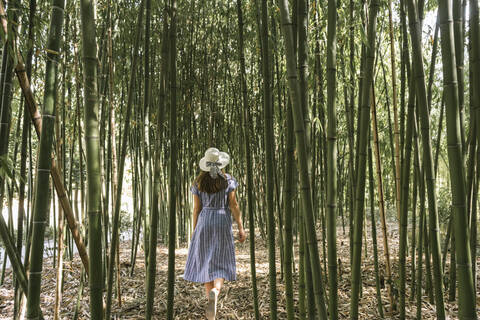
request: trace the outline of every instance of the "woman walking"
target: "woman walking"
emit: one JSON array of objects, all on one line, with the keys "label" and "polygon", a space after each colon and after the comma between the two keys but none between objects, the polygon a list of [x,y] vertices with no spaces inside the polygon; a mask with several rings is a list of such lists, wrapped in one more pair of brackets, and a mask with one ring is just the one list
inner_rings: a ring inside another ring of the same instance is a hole
[{"label": "woman walking", "polygon": [[209,148],[199,163],[201,172],[191,187],[194,199],[193,212],[193,218],[194,230],[188,254],[184,275],[184,279],[189,281],[203,283],[208,301],[206,312],[207,320],[215,319],[217,300],[219,294],[225,280],[230,281],[236,280],[235,252],[232,228],[232,215],[238,226],[238,237],[240,242],[244,242],[246,237],[241,218],[239,206],[236,200],[235,193],[238,183],[231,175],[224,173],[222,169],[228,165],[230,158],[228,154],[215,148]]}]

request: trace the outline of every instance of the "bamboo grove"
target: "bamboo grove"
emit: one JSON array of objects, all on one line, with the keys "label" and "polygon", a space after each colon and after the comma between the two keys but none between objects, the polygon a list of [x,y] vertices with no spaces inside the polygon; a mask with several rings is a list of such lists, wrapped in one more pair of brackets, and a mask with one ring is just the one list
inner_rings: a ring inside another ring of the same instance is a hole
[{"label": "bamboo grove", "polygon": [[[141,263],[145,277],[140,288],[140,315],[147,319],[197,319],[179,311],[179,249],[188,247],[193,232],[192,199],[188,191],[198,172],[198,160],[211,145],[226,151],[233,157],[229,170],[240,181],[239,199],[248,235],[248,265],[245,269],[248,313],[231,319],[320,319],[427,318],[423,309],[428,303],[436,319],[478,319],[477,215],[480,177],[480,41],[479,3],[475,0],[244,0],[226,1],[78,0],[10,0],[0,2],[2,53],[0,80],[0,269],[0,287],[13,289],[11,318],[25,319],[106,319],[121,318],[124,268],[132,279]],[[66,265],[77,267],[76,299],[67,303],[63,297],[70,270]],[[52,306],[45,304],[45,276],[50,267],[56,272]],[[375,305],[365,314],[367,287],[372,287]],[[158,248],[165,248],[169,259],[158,260]],[[126,248],[129,257],[121,259],[120,250]],[[165,292],[166,301],[159,301],[159,292]],[[269,266],[259,273],[261,263]],[[87,311],[80,301],[87,299]]]}]

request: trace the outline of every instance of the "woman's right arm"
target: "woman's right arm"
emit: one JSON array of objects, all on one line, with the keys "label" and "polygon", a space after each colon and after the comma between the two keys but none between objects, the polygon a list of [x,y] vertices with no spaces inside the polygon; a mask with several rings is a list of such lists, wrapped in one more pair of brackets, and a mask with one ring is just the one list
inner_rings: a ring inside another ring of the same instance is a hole
[{"label": "woman's right arm", "polygon": [[234,219],[237,223],[239,230],[239,240],[240,242],[244,242],[246,238],[245,232],[243,228],[243,224],[242,222],[240,209],[237,200],[236,201],[235,191],[231,191],[228,195],[229,208],[234,218]]}]

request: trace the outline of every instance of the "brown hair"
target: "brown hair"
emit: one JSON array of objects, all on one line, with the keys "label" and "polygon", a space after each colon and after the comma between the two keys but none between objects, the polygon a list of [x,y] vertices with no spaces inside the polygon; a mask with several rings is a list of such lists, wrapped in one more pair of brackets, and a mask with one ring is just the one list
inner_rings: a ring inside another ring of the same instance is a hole
[{"label": "brown hair", "polygon": [[220,191],[224,190],[227,188],[228,184],[227,180],[220,176],[214,179],[210,176],[209,172],[202,171],[195,180],[194,184],[195,184],[198,189],[203,192],[210,193],[208,194],[216,193]]}]

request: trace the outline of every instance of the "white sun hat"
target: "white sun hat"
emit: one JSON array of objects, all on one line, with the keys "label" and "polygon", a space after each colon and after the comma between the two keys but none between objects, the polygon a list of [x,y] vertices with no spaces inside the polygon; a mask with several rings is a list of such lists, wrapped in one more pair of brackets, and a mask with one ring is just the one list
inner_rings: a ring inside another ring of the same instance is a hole
[{"label": "white sun hat", "polygon": [[204,157],[199,160],[199,166],[202,171],[210,172],[214,174],[216,171],[216,169],[221,169],[225,168],[228,164],[230,160],[230,156],[225,152],[221,152],[216,148],[209,148],[205,153]]}]

